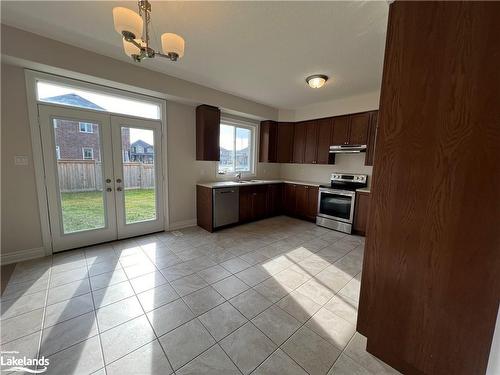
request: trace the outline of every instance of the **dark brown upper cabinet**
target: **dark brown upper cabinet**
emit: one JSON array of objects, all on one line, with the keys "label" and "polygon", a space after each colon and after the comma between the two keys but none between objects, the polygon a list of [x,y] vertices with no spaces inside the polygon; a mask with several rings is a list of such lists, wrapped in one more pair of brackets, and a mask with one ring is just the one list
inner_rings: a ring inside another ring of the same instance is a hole
[{"label": "dark brown upper cabinet", "polygon": [[260,137],[259,158],[259,162],[267,162],[271,163],[277,161],[277,131],[278,133],[277,124],[275,121],[262,121],[260,125]]},{"label": "dark brown upper cabinet", "polygon": [[349,143],[349,138],[350,116],[348,115],[344,116],[339,116],[334,118],[333,132],[332,139],[332,145],[344,145]]},{"label": "dark brown upper cabinet", "polygon": [[293,149],[294,127],[294,123],[289,123],[281,122],[277,124],[277,163],[291,163],[293,160]]},{"label": "dark brown upper cabinet", "polygon": [[219,161],[220,159],[219,139],[220,127],[220,110],[216,107],[205,105],[201,105],[196,108],[196,160],[215,161]]},{"label": "dark brown upper cabinet", "polygon": [[309,164],[317,164],[318,135],[318,126],[317,121],[313,120],[311,121],[307,121],[304,125],[306,129],[305,147],[304,154],[304,163]]},{"label": "dark brown upper cabinet", "polygon": [[306,121],[302,122],[294,123],[293,151],[293,163],[304,163],[304,157],[306,141],[307,130]]},{"label": "dark brown upper cabinet", "polygon": [[330,156],[329,152],[329,148],[331,144],[332,140],[333,128],[333,118],[327,118],[325,119],[321,119],[317,121],[318,131],[317,154],[317,164],[328,164]]},{"label": "dark brown upper cabinet", "polygon": [[368,138],[366,154],[365,159],[365,165],[369,166],[373,166],[373,163],[375,151],[375,143],[376,135],[378,124],[378,111],[372,111],[370,114],[370,124],[368,134]]},{"label": "dark brown upper cabinet", "polygon": [[372,113],[368,112],[352,115],[351,115],[349,140],[349,144],[367,145],[368,137],[368,133],[370,122],[371,114]]}]

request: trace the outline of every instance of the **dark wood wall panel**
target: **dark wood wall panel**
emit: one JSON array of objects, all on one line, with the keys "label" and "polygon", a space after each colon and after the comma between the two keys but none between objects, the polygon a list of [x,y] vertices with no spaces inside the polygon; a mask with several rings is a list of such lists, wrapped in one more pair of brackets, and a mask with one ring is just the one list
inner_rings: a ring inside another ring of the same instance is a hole
[{"label": "dark wood wall panel", "polygon": [[500,2],[396,2],[391,4],[390,9],[374,167],[357,328],[368,337],[368,350],[406,374],[485,374],[500,296],[500,239],[499,235],[500,211],[500,73]]}]

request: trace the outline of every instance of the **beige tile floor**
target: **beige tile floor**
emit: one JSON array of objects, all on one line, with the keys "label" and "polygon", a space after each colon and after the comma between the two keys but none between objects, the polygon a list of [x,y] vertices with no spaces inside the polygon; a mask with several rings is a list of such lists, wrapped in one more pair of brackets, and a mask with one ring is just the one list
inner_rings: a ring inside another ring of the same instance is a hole
[{"label": "beige tile floor", "polygon": [[17,355],[33,358],[43,355],[51,361],[46,373],[53,374],[276,374],[392,374],[397,372],[365,351],[366,339],[355,331],[364,241],[362,237],[347,235],[287,217],[277,217],[220,231],[212,234],[196,227],[175,232],[152,235],[62,253],[41,259],[18,263],[1,299],[1,345],[3,351],[19,351]]}]

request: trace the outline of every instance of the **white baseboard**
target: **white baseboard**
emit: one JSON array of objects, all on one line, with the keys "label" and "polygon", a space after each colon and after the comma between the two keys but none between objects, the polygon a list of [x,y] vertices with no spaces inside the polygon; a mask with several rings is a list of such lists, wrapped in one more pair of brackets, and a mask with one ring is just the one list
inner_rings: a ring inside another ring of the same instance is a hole
[{"label": "white baseboard", "polygon": [[24,261],[36,258],[44,257],[46,255],[43,247],[39,247],[41,248],[36,248],[23,250],[7,253],[2,253],[0,259],[0,264],[3,265]]},{"label": "white baseboard", "polygon": [[191,220],[187,220],[175,222],[170,223],[169,229],[170,231],[175,230],[181,229],[189,227],[196,226],[197,224],[197,220],[195,219],[189,219]]}]

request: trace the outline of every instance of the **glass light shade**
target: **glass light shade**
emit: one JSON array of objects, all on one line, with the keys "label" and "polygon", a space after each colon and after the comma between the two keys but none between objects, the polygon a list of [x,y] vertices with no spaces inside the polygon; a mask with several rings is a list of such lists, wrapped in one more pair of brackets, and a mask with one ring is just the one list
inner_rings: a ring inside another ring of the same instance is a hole
[{"label": "glass light shade", "polygon": [[[129,42],[124,39],[122,39],[123,41],[123,45],[125,53],[130,57],[134,54],[140,54],[140,49],[136,46],[133,44]],[[136,39],[134,40],[142,46],[145,46],[145,42],[144,42],[140,39]]]},{"label": "glass light shade", "polygon": [[167,54],[172,53],[176,53],[179,57],[179,58],[183,57],[185,44],[184,39],[178,35],[173,33],[164,33],[161,37],[162,48],[164,53]]},{"label": "glass light shade", "polygon": [[113,17],[115,29],[121,35],[123,31],[127,31],[133,33],[136,39],[140,39],[142,37],[143,27],[143,19],[135,12],[127,8],[121,7],[114,7],[113,10]]},{"label": "glass light shade", "polygon": [[328,78],[327,76],[323,75],[314,75],[306,78],[306,81],[311,88],[321,88],[326,82]]}]

